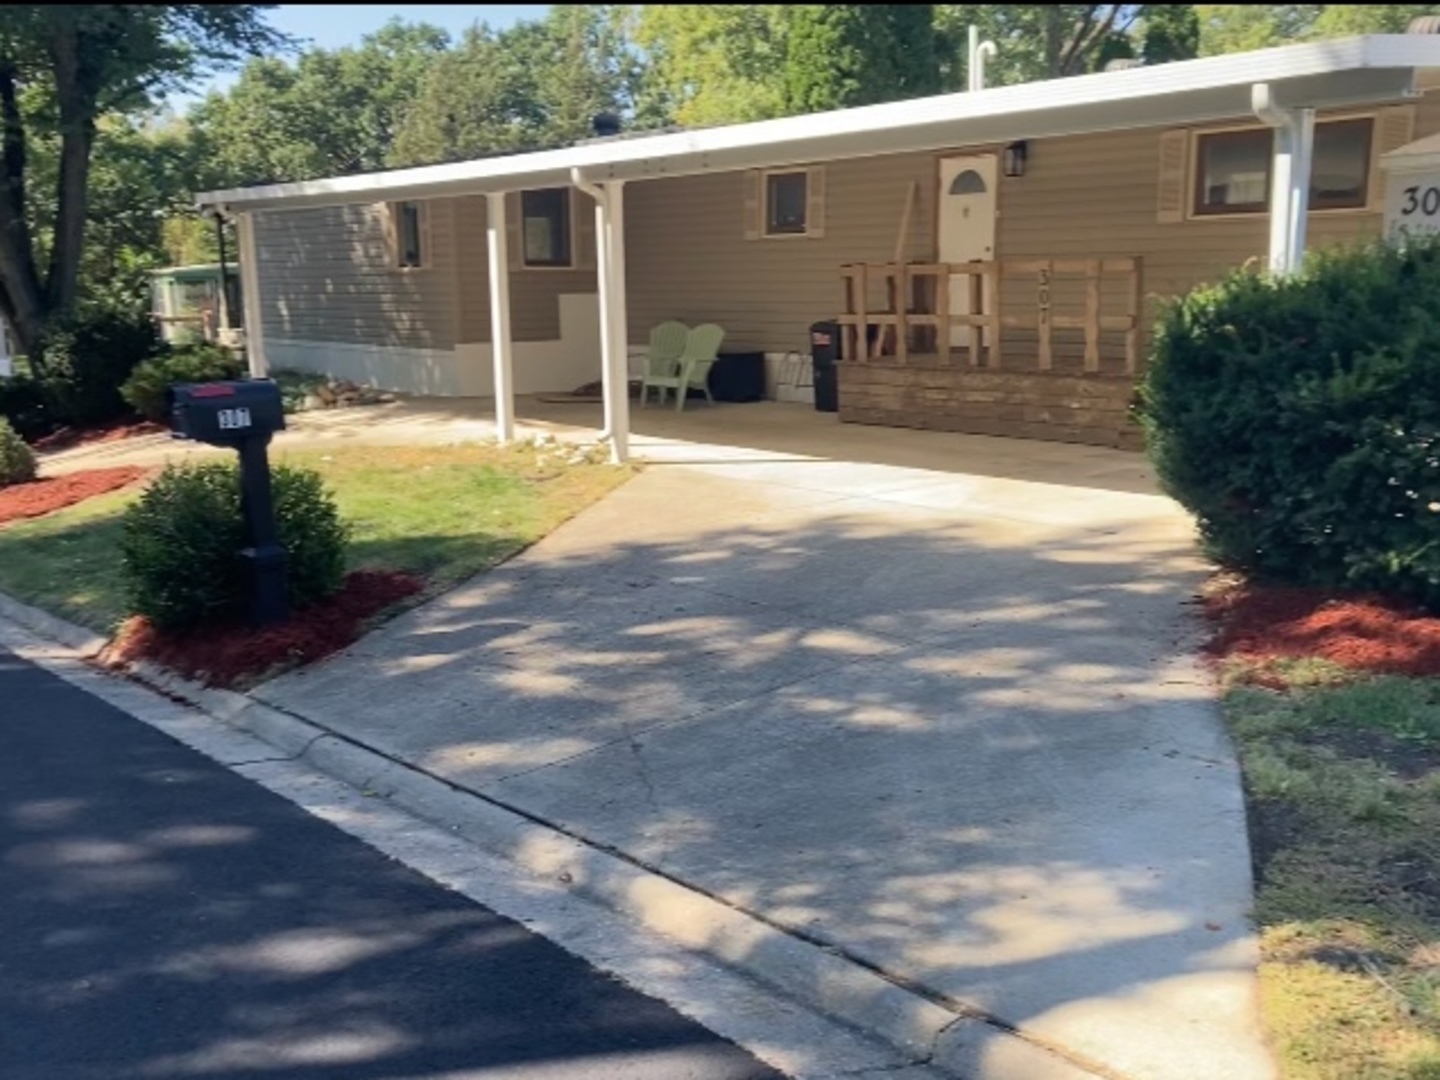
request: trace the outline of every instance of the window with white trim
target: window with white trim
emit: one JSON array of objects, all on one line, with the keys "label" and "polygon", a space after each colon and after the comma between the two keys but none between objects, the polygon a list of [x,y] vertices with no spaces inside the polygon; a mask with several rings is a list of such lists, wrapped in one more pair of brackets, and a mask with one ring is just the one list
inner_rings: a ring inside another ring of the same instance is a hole
[{"label": "window with white trim", "polygon": [[421,202],[403,201],[390,204],[390,232],[393,265],[400,269],[419,269],[426,265],[425,207]]},{"label": "window with white trim", "polygon": [[527,267],[552,268],[568,268],[574,266],[574,249],[571,226],[571,205],[570,188],[552,188],[523,191],[521,198],[521,233],[523,249],[523,265]]},{"label": "window with white trim", "polygon": [[765,175],[765,207],[764,230],[766,236],[805,235],[808,231],[809,176],[808,169],[785,172],[770,172]]},{"label": "window with white trim", "polygon": [[[1197,133],[1195,141],[1192,215],[1198,217],[1267,212],[1273,151],[1273,132],[1268,126],[1248,129]],[[1313,210],[1363,209],[1368,205],[1373,133],[1372,117],[1318,122],[1315,128],[1309,207]]]}]

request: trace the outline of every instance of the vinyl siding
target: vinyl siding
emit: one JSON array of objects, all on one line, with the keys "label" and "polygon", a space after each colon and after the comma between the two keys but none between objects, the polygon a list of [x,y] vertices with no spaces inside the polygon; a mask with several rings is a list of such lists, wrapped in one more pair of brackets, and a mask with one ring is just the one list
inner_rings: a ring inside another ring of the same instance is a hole
[{"label": "vinyl siding", "polygon": [[427,201],[429,259],[425,268],[405,271],[391,267],[384,203],[257,213],[255,227],[264,333],[268,338],[412,348],[451,349],[455,342],[455,232],[452,200]]},{"label": "vinyl siding", "polygon": [[842,301],[839,266],[848,261],[890,261],[894,252],[909,182],[921,185],[909,232],[908,258],[930,258],[934,245],[934,160],[931,154],[912,154],[826,163],[825,167],[825,231],[822,237],[745,238],[746,173],[738,172],[632,183],[626,189],[629,326],[631,341],[644,342],[651,326],[667,319],[718,323],[726,329],[726,348],[807,351],[809,323],[837,315]]},{"label": "vinyl siding", "polygon": [[[744,239],[745,174],[740,172],[630,184],[627,188],[627,235],[631,340],[641,342],[651,326],[665,319],[718,322],[727,329],[727,345],[775,351],[806,350],[808,324],[837,313],[842,302],[837,268],[844,262],[886,262],[892,258],[908,183],[920,184],[906,251],[907,259],[934,258],[937,159],[947,155],[996,151],[996,147],[959,147],[933,154],[900,155],[827,163],[826,233],[821,239]],[[1029,141],[1026,176],[999,179],[997,253],[1001,260],[1143,256],[1147,322],[1158,298],[1173,296],[1268,252],[1267,215],[1162,223],[1157,218],[1159,129]],[[1313,212],[1307,225],[1310,247],[1377,236],[1381,226],[1380,212]],[[1002,283],[1002,311],[1034,317],[1038,282],[1027,276]],[[1052,283],[1053,312],[1082,315],[1084,283],[1079,277]],[[1440,93],[1429,93],[1417,103],[1413,138],[1440,131]],[[1125,314],[1127,295],[1123,280],[1106,281],[1101,304],[1105,314]],[[1056,331],[1053,344],[1059,364],[1080,356],[1081,332]],[[1007,330],[1006,349],[1033,352],[1033,334]],[[1106,335],[1101,345],[1110,356],[1107,371],[1119,357],[1120,335]]]},{"label": "vinyl siding", "polygon": [[[525,268],[519,265],[519,229],[520,200],[517,194],[509,196],[506,212],[511,252],[510,299],[513,341],[552,341],[560,338],[559,295],[571,293],[595,293],[594,202],[586,195],[575,193],[572,203],[572,242],[578,265],[576,269]],[[456,199],[458,341],[465,343],[491,341],[486,197],[475,196]]]}]

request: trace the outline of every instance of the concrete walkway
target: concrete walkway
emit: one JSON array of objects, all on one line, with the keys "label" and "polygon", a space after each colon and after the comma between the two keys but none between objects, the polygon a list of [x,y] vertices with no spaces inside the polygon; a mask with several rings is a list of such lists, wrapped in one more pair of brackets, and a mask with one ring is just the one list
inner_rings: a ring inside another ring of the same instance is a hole
[{"label": "concrete walkway", "polygon": [[[1101,1075],[1148,1080],[1261,1080],[1273,1075],[1256,1026],[1249,866],[1239,779],[1205,679],[1188,658],[1195,642],[1185,606],[1201,579],[1189,525],[1132,454],[1038,443],[842,426],[796,406],[742,406],[668,416],[640,413],[637,446],[655,465],[510,564],[401,618],[327,664],[266,684],[255,695],[463,787],[638,861],[909,986],[959,1012],[980,1010]],[[581,438],[591,410],[529,410],[530,425]]]}]

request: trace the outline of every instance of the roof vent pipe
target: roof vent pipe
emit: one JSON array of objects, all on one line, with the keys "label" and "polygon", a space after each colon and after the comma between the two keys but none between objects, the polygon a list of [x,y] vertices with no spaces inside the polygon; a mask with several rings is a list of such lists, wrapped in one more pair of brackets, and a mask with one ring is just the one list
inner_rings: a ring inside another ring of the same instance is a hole
[{"label": "roof vent pipe", "polygon": [[1433,14],[1414,17],[1407,26],[1406,34],[1431,35],[1440,34],[1440,15]]},{"label": "roof vent pipe", "polygon": [[967,67],[968,89],[972,91],[984,89],[985,61],[987,57],[992,58],[998,54],[998,49],[993,41],[979,42],[979,27],[971,25],[968,32],[969,45]]},{"label": "roof vent pipe", "polygon": [[1140,58],[1136,58],[1123,57],[1113,59],[1107,62],[1104,68],[1104,72],[1110,72],[1136,69],[1144,66],[1144,61]]}]

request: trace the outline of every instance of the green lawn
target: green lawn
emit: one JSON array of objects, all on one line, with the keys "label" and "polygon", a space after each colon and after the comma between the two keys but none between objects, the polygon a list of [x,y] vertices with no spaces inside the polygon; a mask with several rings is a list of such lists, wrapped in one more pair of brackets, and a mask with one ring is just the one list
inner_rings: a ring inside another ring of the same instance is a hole
[{"label": "green lawn", "polygon": [[[511,447],[353,448],[276,454],[275,459],[320,470],[353,530],[350,560],[352,568],[381,567],[409,571],[430,580],[429,596],[511,557],[626,480],[631,470],[593,462],[568,464],[568,447],[537,448],[528,444]],[[108,632],[127,614],[118,562],[121,511],[134,492],[101,497],[38,520],[0,528],[0,591],[99,631]]]},{"label": "green lawn", "polygon": [[1261,992],[1265,1017],[1284,1080],[1440,1080],[1440,680],[1358,676],[1316,660],[1267,669],[1268,680],[1283,683],[1281,690],[1244,685],[1245,669],[1233,668],[1223,704],[1242,760],[1257,873],[1257,920],[1262,936]]}]

